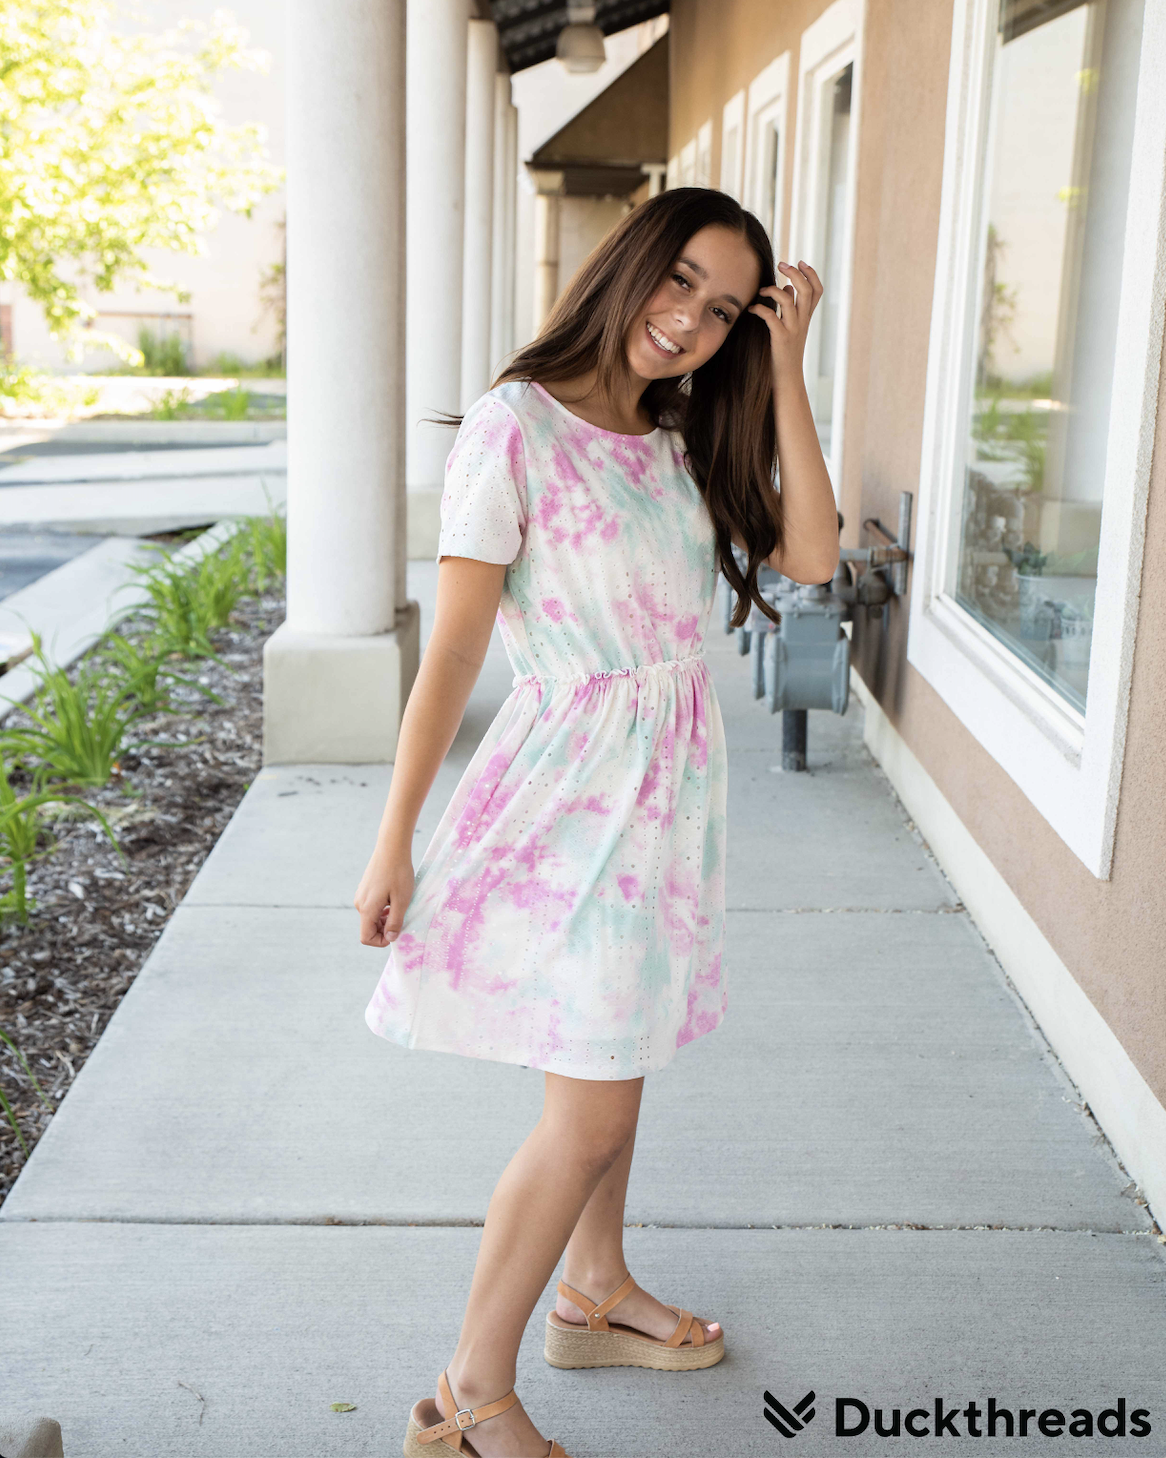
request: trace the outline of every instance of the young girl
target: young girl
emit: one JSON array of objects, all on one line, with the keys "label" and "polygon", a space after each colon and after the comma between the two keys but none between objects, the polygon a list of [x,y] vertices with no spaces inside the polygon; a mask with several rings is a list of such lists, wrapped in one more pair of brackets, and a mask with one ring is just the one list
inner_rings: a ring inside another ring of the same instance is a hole
[{"label": "young girl", "polygon": [[[557,1305],[547,1316],[546,1357],[556,1367],[628,1365],[683,1371],[715,1364],[725,1352],[720,1324],[660,1302],[633,1282],[623,1256],[624,1205],[644,1074],[664,1067],[682,1045],[718,1026],[726,1010],[723,971],[726,758],[722,720],[701,649],[721,571],[736,590],[735,626],[759,598],[756,575],[763,562],[802,583],[830,580],[838,557],[837,513],[803,381],[802,350],[822,285],[809,264],[780,264],[781,288],[761,223],[723,192],[680,187],[639,205],[612,230],[571,281],[541,332],[464,416],[445,471],[435,622],[403,719],[390,790],[376,846],[355,897],[363,944],[392,948],[365,1017],[372,1031],[399,1044],[521,1064],[546,1071],[543,1115],[500,1177],[488,1209],[459,1342],[430,1398],[413,1406],[403,1452],[415,1458],[456,1450],[467,1458],[551,1458],[565,1451],[539,1434],[513,1391],[519,1343],[535,1303],[565,1251]],[[414,877],[411,848],[417,816],[460,723],[496,617],[516,678],[452,797]],[[747,554],[742,574],[730,546]]]}]

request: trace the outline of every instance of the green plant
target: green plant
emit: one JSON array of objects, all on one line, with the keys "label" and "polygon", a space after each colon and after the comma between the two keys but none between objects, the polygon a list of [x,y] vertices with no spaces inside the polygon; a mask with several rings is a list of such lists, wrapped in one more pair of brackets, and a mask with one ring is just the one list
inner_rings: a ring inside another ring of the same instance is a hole
[{"label": "green plant", "polygon": [[1020,550],[1005,548],[1006,554],[1017,572],[1027,576],[1040,576],[1052,554],[1040,552],[1033,543],[1026,541]]},{"label": "green plant", "polygon": [[1048,432],[1050,416],[1046,409],[1002,409],[1002,395],[995,393],[977,400],[978,408],[973,418],[971,435],[976,442],[980,459],[1016,462],[1023,472],[1023,489],[1027,491],[1043,490],[1046,465]]},{"label": "green plant", "polygon": [[206,396],[203,404],[209,414],[217,415],[226,420],[246,420],[251,403],[250,393],[241,387],[214,392]]},{"label": "green plant", "polygon": [[70,416],[78,409],[94,406],[100,398],[100,387],[80,381],[58,378],[38,371],[29,366],[18,364],[12,357],[0,362],[0,415],[17,414],[37,414],[49,416]]},{"label": "green plant", "polygon": [[42,828],[41,811],[46,804],[61,804],[76,808],[81,813],[94,815],[100,822],[118,853],[122,854],[108,822],[100,811],[79,797],[41,788],[35,776],[32,791],[20,797],[11,785],[3,751],[0,746],[0,854],[8,863],[14,884],[0,899],[0,917],[11,915],[24,924],[28,922],[27,867],[35,855]]},{"label": "green plant", "polygon": [[147,715],[172,708],[170,692],[177,683],[188,687],[217,703],[222,703],[221,698],[198,680],[178,673],[167,661],[168,651],[165,645],[150,638],[132,639],[115,632],[107,635],[100,648],[101,659],[114,675],[118,675],[128,692]]},{"label": "green plant", "polygon": [[186,346],[180,335],[174,331],[157,334],[146,326],[138,330],[138,347],[143,357],[143,372],[150,375],[167,376],[180,376],[190,374]]},{"label": "green plant", "polygon": [[238,538],[241,550],[251,560],[247,583],[257,595],[265,593],[270,583],[286,576],[287,564],[287,522],[284,514],[273,509],[268,516],[256,516],[245,518],[240,526]]},{"label": "green plant", "polygon": [[81,785],[101,787],[110,781],[126,741],[127,729],[144,711],[125,684],[106,678],[94,667],[83,667],[74,680],[46,658],[40,636],[34,632],[32,638],[39,676],[32,705],[23,706],[24,713],[33,721],[31,726],[8,729],[6,740],[23,756],[32,756],[55,778]]},{"label": "green plant", "polygon": [[[55,1111],[44,1094],[25,1056],[13,1041],[9,1035],[0,1030],[0,1037],[12,1050],[20,1061],[33,1085],[38,1097],[51,1114]],[[29,1154],[29,1149],[12,1108],[5,1094],[0,1089],[0,1102],[27,1158]]]},{"label": "green plant", "polygon": [[238,541],[234,539],[226,549],[206,555],[192,568],[170,559],[136,569],[148,599],[142,610],[151,623],[151,637],[161,652],[177,652],[186,657],[218,657],[210,633],[226,625],[231,613],[247,587],[247,572]]},{"label": "green plant", "polygon": [[248,367],[239,355],[226,351],[220,351],[202,373],[212,377],[237,377],[248,371]]},{"label": "green plant", "polygon": [[189,387],[183,387],[176,390],[164,390],[149,413],[151,418],[159,420],[175,420],[188,418],[191,413],[192,397]]}]

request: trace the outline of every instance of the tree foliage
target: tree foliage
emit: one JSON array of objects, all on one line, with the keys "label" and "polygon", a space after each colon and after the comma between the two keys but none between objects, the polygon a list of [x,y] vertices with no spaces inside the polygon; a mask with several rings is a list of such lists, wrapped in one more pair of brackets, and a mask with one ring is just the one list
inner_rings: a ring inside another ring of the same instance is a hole
[{"label": "tree foliage", "polygon": [[162,34],[118,30],[119,18],[107,0],[2,0],[0,7],[0,278],[18,281],[43,308],[53,333],[66,337],[97,311],[81,296],[87,286],[103,292],[125,283],[182,293],[175,283],[152,272],[147,250],[199,253],[222,208],[249,215],[256,201],[280,184],[281,172],[268,163],[261,126],[226,124],[212,88],[215,77],[231,69],[262,70],[266,57],[246,47],[246,34],[225,11],[217,11],[209,25],[188,22]]}]

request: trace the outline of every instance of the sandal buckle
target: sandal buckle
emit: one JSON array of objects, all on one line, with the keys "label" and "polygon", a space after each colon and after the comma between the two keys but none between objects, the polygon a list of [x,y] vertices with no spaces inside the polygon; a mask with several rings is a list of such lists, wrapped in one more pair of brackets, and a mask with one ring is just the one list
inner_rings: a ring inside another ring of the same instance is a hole
[{"label": "sandal buckle", "polygon": [[[461,1409],[456,1412],[454,1416],[454,1420],[458,1428],[463,1431],[471,1427],[476,1425],[476,1419],[471,1409]],[[464,1422],[462,1420],[464,1416],[468,1420]]]}]

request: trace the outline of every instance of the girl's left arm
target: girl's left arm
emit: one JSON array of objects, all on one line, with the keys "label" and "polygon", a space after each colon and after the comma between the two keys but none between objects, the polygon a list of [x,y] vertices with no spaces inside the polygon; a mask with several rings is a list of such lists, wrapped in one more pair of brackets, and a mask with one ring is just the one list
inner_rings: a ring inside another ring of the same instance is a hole
[{"label": "girl's left arm", "polygon": [[769,566],[799,583],[825,583],[831,579],[839,559],[838,515],[833,489],[822,453],[804,380],[803,357],[810,320],[823,292],[819,276],[802,260],[797,267],[781,262],[777,269],[790,281],[783,287],[773,285],[759,291],[779,304],[780,314],[760,303],[750,304],[749,311],[763,319],[770,332],[773,370],[773,392],[785,540],[766,562]]}]

